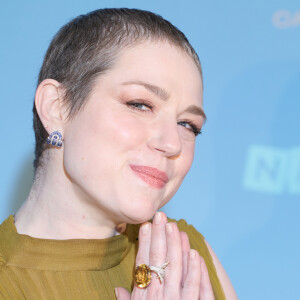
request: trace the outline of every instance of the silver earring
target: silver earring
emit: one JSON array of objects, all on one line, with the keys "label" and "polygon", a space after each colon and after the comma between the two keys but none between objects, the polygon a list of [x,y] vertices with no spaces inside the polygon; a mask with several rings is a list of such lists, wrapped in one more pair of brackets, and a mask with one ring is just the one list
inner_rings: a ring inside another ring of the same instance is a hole
[{"label": "silver earring", "polygon": [[51,133],[50,134],[47,139],[47,144],[49,144],[53,146],[55,146],[59,148],[62,146],[62,136],[60,132],[59,131],[55,131]]}]

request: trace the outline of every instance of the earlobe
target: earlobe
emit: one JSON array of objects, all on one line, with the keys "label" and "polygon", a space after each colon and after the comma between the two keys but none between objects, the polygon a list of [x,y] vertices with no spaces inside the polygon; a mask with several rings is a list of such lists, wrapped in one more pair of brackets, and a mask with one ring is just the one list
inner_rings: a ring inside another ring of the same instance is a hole
[{"label": "earlobe", "polygon": [[48,132],[49,133],[54,130],[62,131],[63,126],[62,125],[63,118],[62,115],[62,110],[61,112],[62,107],[61,103],[62,101],[59,88],[60,83],[55,80],[51,79],[46,79],[40,83],[36,91],[35,98],[35,103],[36,109],[41,121]]}]

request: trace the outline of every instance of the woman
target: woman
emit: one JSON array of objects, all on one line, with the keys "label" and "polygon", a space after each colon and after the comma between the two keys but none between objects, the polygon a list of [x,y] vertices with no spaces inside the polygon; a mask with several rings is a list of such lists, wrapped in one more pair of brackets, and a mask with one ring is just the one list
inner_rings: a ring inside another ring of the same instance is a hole
[{"label": "woman", "polygon": [[[202,102],[202,77],[200,63],[197,55],[183,34],[167,21],[152,13],[133,9],[102,9],[76,18],[63,27],[54,38],[49,47],[40,72],[34,107],[34,126],[36,141],[35,177],[29,196],[15,216],[11,216],[0,226],[0,295],[5,299],[114,299],[114,287],[118,299],[226,299],[236,299],[235,293],[225,272],[212,250],[199,233],[183,221],[169,222],[164,214],[156,211],[172,198],[191,166],[194,154],[195,138],[200,132],[205,119]],[[147,222],[154,216],[153,223]]]}]

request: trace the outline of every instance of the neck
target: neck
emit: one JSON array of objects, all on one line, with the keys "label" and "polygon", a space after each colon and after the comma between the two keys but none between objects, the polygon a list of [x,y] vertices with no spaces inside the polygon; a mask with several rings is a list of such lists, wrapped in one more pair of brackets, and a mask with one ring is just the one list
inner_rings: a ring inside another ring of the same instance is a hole
[{"label": "neck", "polygon": [[15,225],[19,234],[25,234],[36,238],[53,239],[102,239],[110,237],[117,234],[125,229],[124,224],[120,225],[108,218],[106,213],[94,202],[89,199],[84,198],[83,192],[79,190],[78,186],[71,182],[64,172],[53,170],[48,166],[47,171],[43,172],[39,171],[35,179],[28,197],[15,216]]}]

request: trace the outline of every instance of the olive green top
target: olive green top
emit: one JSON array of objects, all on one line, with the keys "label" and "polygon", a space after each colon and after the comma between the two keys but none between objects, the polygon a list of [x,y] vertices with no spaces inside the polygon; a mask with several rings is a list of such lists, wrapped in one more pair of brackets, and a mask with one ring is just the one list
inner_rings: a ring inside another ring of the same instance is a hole
[{"label": "olive green top", "polygon": [[[115,299],[114,287],[124,287],[130,291],[133,286],[133,275],[138,243],[138,225],[127,225],[125,233],[106,239],[80,239],[58,240],[34,238],[27,235],[18,234],[14,222],[14,218],[11,214],[0,226],[0,299],[52,299],[68,299],[72,300],[81,299]],[[193,226],[187,224],[183,219],[177,222],[180,230],[186,232],[189,236],[191,247],[198,250],[205,260],[208,269],[216,300],[223,300],[225,297],[209,252],[202,236]]]}]

